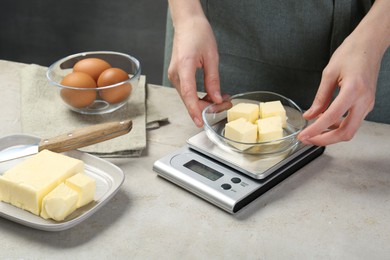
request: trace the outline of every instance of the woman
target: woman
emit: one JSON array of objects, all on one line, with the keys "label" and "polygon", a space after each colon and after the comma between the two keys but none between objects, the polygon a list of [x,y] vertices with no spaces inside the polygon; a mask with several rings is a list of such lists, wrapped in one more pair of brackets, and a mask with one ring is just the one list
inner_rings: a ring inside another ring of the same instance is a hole
[{"label": "woman", "polygon": [[[291,98],[303,108],[307,110],[304,115],[308,120],[318,118],[315,122],[301,132],[298,138],[306,144],[325,145],[350,140],[368,114],[374,107],[376,90],[378,98],[375,109],[367,119],[390,123],[390,107],[387,101],[390,97],[390,68],[389,53],[382,59],[390,44],[390,0],[378,0],[373,3],[367,0],[334,0],[320,1],[312,0],[302,1],[248,0],[244,1],[226,0],[201,1],[197,0],[168,0],[174,28],[173,44],[166,43],[167,52],[172,48],[172,54],[168,71],[168,78],[177,89],[190,115],[197,126],[202,126],[201,111],[210,102],[221,103],[223,98],[219,90],[232,94],[254,90],[270,90]],[[196,93],[197,85],[199,90],[206,90],[207,96],[200,101]],[[167,39],[171,36],[168,26]]]}]

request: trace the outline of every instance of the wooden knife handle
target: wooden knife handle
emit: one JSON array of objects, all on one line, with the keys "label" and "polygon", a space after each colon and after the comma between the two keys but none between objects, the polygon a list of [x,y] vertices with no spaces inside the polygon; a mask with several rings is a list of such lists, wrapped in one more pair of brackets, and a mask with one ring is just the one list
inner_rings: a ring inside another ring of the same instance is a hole
[{"label": "wooden knife handle", "polygon": [[83,147],[97,143],[117,137],[125,134],[129,132],[132,128],[132,120],[122,120],[124,121],[111,122],[94,125],[81,128],[75,130],[68,133],[64,134],[48,139],[44,139],[40,141],[38,150],[40,151],[46,149],[50,150],[54,152],[63,152]]}]

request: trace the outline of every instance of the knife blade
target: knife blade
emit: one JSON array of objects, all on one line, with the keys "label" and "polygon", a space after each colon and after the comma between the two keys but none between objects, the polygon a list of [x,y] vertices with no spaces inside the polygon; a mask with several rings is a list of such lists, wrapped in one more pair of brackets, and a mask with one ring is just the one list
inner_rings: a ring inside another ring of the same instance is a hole
[{"label": "knife blade", "polygon": [[123,121],[103,123],[76,129],[70,132],[62,134],[61,135],[46,139],[42,139],[39,143],[13,146],[0,151],[0,163],[14,159],[23,157],[35,154],[45,149],[55,152],[64,152],[84,147],[114,138],[128,133],[132,128],[132,121],[128,119]]}]

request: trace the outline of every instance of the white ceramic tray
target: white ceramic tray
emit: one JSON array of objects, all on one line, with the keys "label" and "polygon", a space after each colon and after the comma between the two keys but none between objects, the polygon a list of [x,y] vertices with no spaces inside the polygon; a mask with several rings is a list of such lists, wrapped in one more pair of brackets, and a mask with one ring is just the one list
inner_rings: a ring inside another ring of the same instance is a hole
[{"label": "white ceramic tray", "polygon": [[[94,201],[78,209],[69,216],[64,221],[58,222],[51,220],[46,220],[29,212],[16,207],[7,203],[0,202],[0,216],[23,225],[33,228],[48,231],[59,231],[68,229],[78,224],[88,218],[109,201],[116,193],[124,181],[125,177],[121,169],[111,163],[89,154],[74,150],[69,152],[63,153],[69,156],[83,161],[85,165],[85,173],[96,180],[96,191]],[[21,135],[12,135],[0,138],[0,151],[13,146],[37,143],[40,139],[34,136]],[[19,163],[27,158],[27,157],[0,163],[0,176],[8,169]]]}]

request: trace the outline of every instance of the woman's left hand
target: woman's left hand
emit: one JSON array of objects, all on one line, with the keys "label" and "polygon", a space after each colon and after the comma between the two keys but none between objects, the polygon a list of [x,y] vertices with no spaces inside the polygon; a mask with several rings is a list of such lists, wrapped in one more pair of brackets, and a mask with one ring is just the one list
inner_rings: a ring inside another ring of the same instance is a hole
[{"label": "woman's left hand", "polygon": [[[334,53],[323,72],[321,82],[314,101],[309,110],[304,113],[304,117],[308,120],[316,119],[315,122],[302,131],[298,136],[299,140],[306,144],[311,144],[323,146],[352,139],[364,119],[374,106],[377,81],[382,58],[390,43],[390,1],[382,0],[377,0],[369,12],[355,29],[344,41]],[[339,93],[332,102],[334,91],[339,86]]]}]

